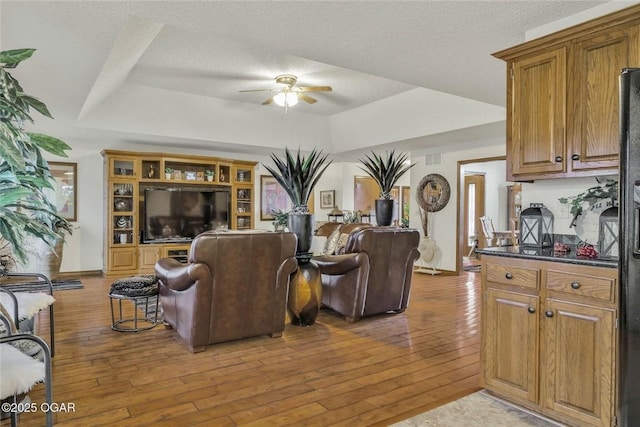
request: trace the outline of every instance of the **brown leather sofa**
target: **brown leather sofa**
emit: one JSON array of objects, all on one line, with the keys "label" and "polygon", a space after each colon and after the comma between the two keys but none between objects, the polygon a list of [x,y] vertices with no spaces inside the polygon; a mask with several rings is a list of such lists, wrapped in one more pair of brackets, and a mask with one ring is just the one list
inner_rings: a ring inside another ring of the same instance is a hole
[{"label": "brown leather sofa", "polygon": [[207,345],[261,335],[280,336],[285,326],[286,302],[290,275],[298,269],[295,257],[297,238],[292,232],[249,231],[245,232],[211,231],[198,235],[192,243],[188,261],[185,265],[172,258],[162,258],[156,263],[155,270],[159,280],[159,293],[165,322],[175,329],[180,338],[185,341],[191,352],[204,351]]},{"label": "brown leather sofa", "polygon": [[321,273],[323,290],[322,301],[323,305],[345,316],[348,321],[354,322],[365,316],[389,312],[403,312],[408,306],[414,262],[419,258],[418,248],[420,237],[418,230],[393,227],[366,227],[351,232],[347,241],[344,255],[322,255],[314,257],[313,261],[318,265]]}]

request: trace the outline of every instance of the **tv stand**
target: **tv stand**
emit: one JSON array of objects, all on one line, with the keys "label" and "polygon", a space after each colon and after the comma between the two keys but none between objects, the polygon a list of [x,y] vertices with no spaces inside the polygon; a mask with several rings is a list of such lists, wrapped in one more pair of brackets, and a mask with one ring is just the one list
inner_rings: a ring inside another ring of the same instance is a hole
[{"label": "tv stand", "polygon": [[151,186],[179,186],[200,187],[204,189],[208,187],[228,187],[231,194],[231,206],[229,227],[233,230],[254,228],[255,211],[254,169],[257,162],[253,162],[202,156],[193,156],[152,152],[146,153],[111,150],[103,150],[102,154],[104,163],[104,198],[105,202],[103,275],[107,277],[140,274],[152,274],[157,260],[164,257],[173,257],[183,262],[187,261],[192,238],[171,238],[158,241],[141,243],[140,232],[143,228],[144,188]]}]

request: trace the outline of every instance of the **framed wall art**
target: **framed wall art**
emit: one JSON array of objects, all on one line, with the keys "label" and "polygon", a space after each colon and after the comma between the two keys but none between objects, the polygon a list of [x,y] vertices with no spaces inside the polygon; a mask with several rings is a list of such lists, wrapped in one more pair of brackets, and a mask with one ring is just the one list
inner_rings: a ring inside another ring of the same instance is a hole
[{"label": "framed wall art", "polygon": [[335,190],[327,190],[325,191],[320,191],[320,208],[325,209],[332,209],[335,205]]},{"label": "framed wall art", "polygon": [[77,163],[55,162],[49,162],[49,168],[55,182],[54,187],[55,192],[52,196],[52,201],[56,207],[59,215],[69,221],[77,221],[77,186],[76,182],[77,178]]}]

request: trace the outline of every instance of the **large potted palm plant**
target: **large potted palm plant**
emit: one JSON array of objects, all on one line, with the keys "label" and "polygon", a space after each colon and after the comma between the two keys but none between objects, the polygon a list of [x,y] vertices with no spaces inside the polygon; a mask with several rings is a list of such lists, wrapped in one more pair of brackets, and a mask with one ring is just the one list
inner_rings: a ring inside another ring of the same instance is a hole
[{"label": "large potted palm plant", "polygon": [[327,160],[328,155],[324,154],[314,148],[307,157],[301,156],[299,148],[295,158],[287,147],[285,153],[283,158],[270,154],[276,168],[262,164],[283,188],[291,199],[292,205],[288,220],[288,228],[298,236],[297,254],[308,253],[310,248],[313,235],[314,216],[309,212],[307,204],[315,186],[322,175],[331,162]]},{"label": "large potted palm plant", "polygon": [[62,157],[68,157],[65,151],[71,148],[59,139],[43,134],[25,131],[25,125],[33,121],[31,114],[32,109],[47,117],[52,118],[45,104],[24,92],[20,84],[8,71],[17,67],[20,63],[33,55],[36,49],[19,49],[0,52],[0,237],[8,243],[19,261],[25,262],[27,258],[25,247],[26,239],[32,237],[43,240],[53,249],[57,240],[64,238],[64,232],[71,232],[70,224],[58,214],[55,205],[50,201],[45,193],[46,189],[53,189],[53,179],[47,162],[43,157],[43,151]]},{"label": "large potted palm plant", "polygon": [[375,200],[376,223],[381,226],[388,226],[392,223],[393,215],[393,200],[391,196],[391,192],[398,179],[412,167],[416,164],[407,164],[407,153],[396,154],[394,149],[386,152],[384,157],[372,152],[371,156],[365,154],[365,158],[359,161],[364,165],[361,169],[374,179],[380,188],[380,199]]}]

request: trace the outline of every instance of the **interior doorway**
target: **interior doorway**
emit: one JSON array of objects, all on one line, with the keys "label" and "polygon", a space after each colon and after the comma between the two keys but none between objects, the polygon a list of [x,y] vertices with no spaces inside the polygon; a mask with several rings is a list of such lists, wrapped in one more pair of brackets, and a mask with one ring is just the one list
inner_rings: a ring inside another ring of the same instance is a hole
[{"label": "interior doorway", "polygon": [[[480,246],[482,245],[483,237],[481,226],[477,218],[484,215],[491,215],[495,220],[506,221],[507,204],[506,199],[506,159],[503,155],[498,157],[481,158],[458,161],[458,200],[456,242],[457,240],[456,255],[456,269],[458,273],[464,270],[465,259],[468,264],[479,264],[473,252],[469,241],[472,234],[477,236]],[[481,175],[484,180],[482,195],[479,192],[479,182],[473,182],[471,177]],[[473,196],[467,191],[473,188]],[[470,224],[472,218],[474,223]],[[469,181],[465,178],[469,176]]]},{"label": "interior doorway", "polygon": [[485,175],[478,173],[464,174],[464,189],[463,196],[464,216],[463,241],[465,244],[462,252],[470,257],[472,252],[482,239],[481,232],[479,229],[479,218],[485,215]]}]

